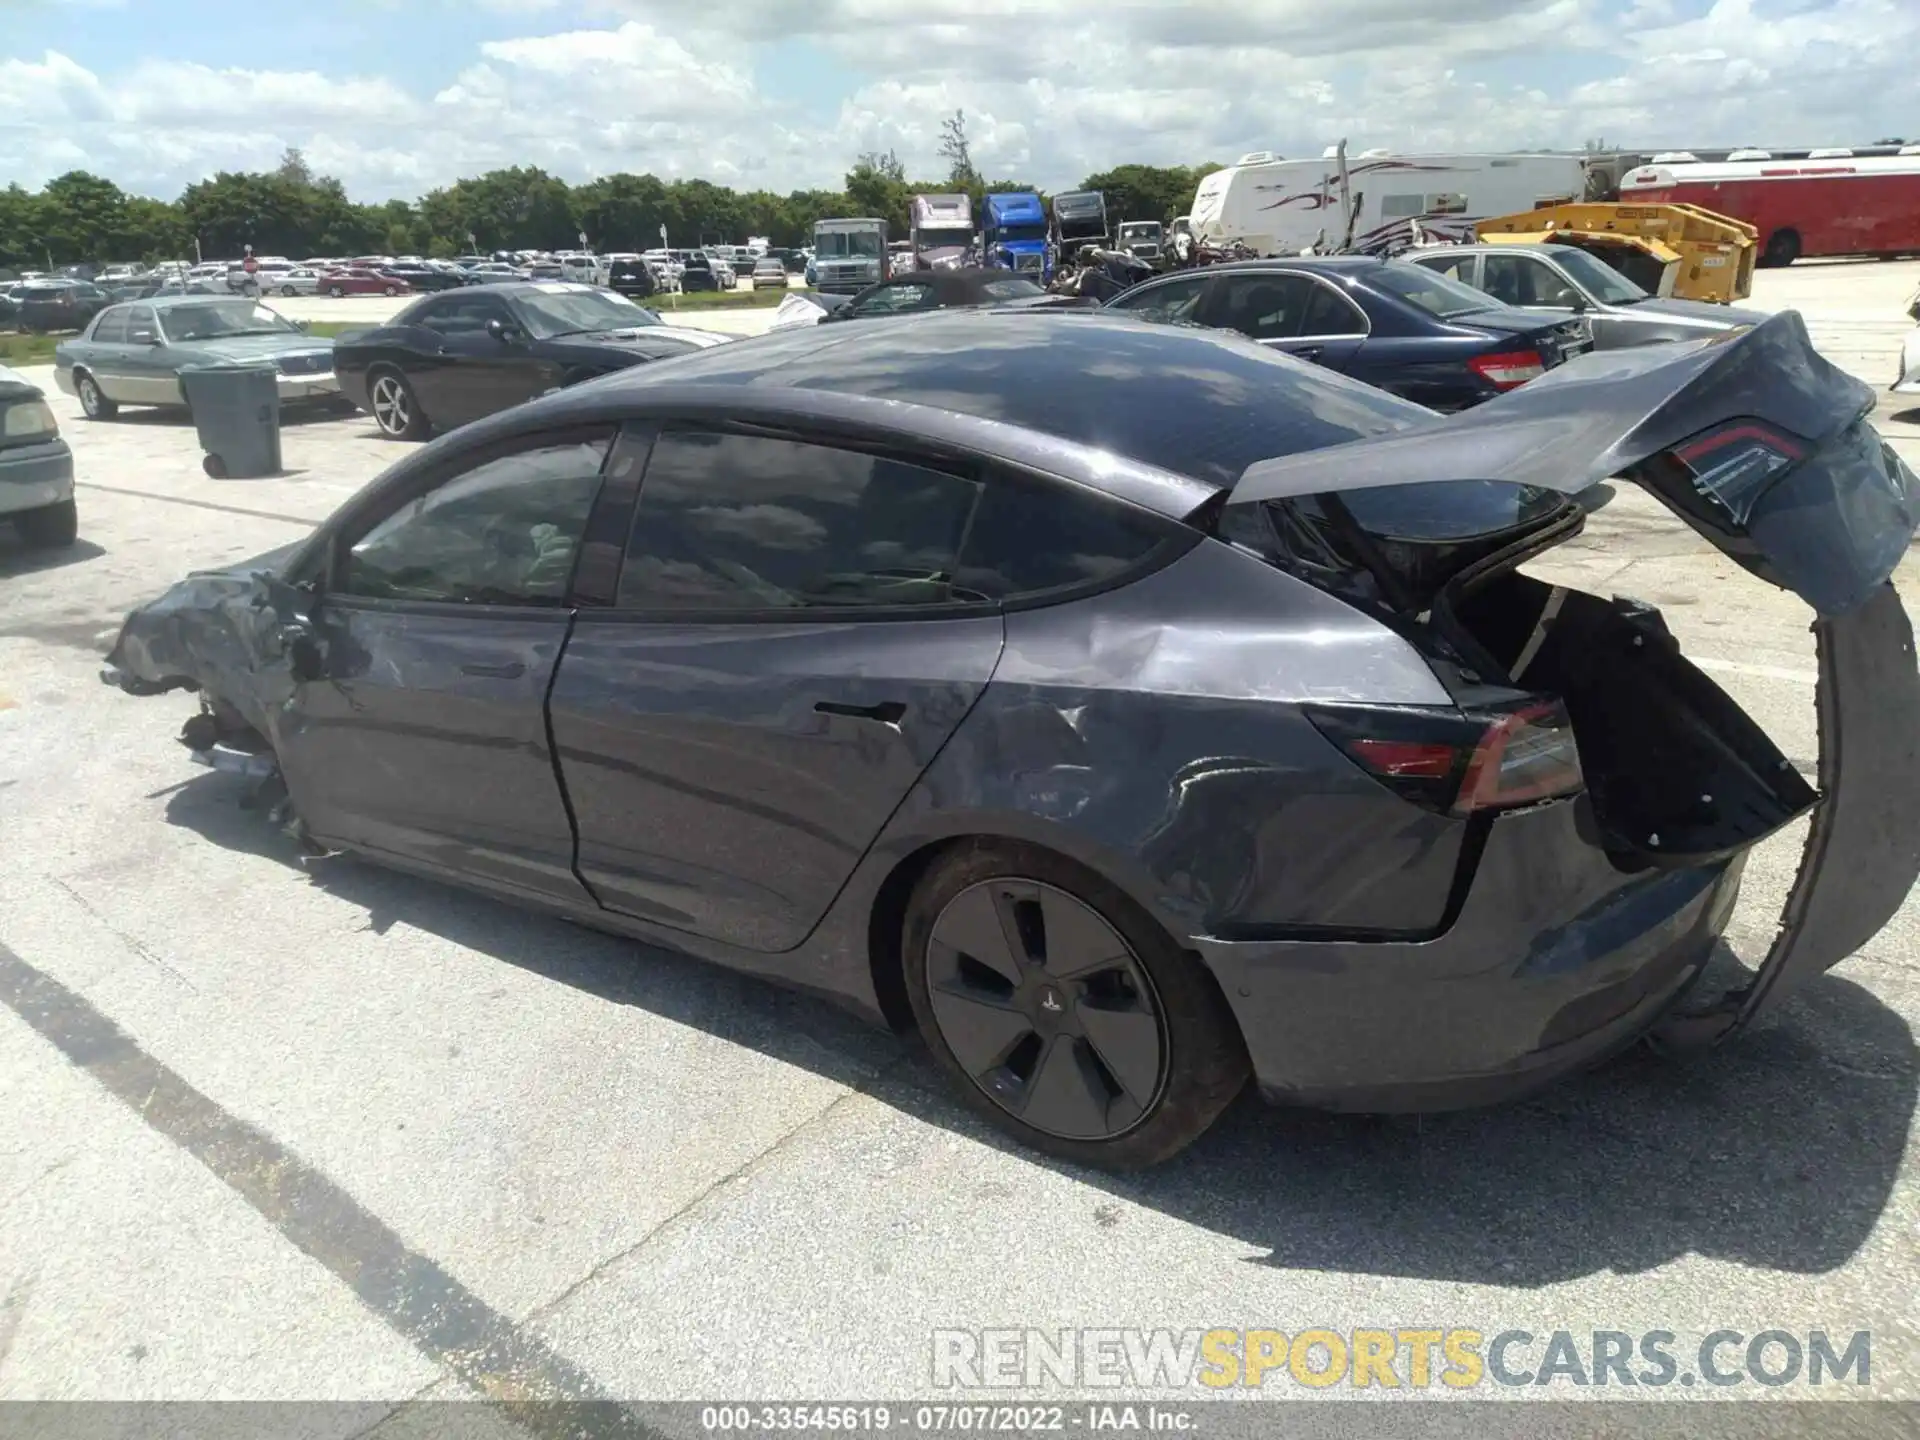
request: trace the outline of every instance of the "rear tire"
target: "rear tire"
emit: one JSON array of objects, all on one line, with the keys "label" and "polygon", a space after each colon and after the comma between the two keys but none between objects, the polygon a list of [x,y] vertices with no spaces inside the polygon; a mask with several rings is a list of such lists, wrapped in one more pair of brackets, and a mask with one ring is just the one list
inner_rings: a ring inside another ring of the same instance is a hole
[{"label": "rear tire", "polygon": [[327,293],[330,298],[343,298],[346,292],[343,287],[336,285],[328,288]]},{"label": "rear tire", "polygon": [[396,369],[385,367],[369,372],[368,383],[370,409],[383,436],[394,440],[426,440],[430,433],[430,426],[405,375]]},{"label": "rear tire", "polygon": [[1776,231],[1768,238],[1762,257],[1763,264],[1770,268],[1782,268],[1790,265],[1801,256],[1802,244],[1801,239],[1796,230],[1788,228]]},{"label": "rear tire", "polygon": [[75,390],[84,414],[90,420],[103,421],[112,420],[118,413],[118,404],[102,393],[95,378],[87,371],[76,371],[74,375]]},{"label": "rear tire", "polygon": [[1135,1169],[1167,1160],[1205,1133],[1244,1087],[1250,1067],[1237,1024],[1212,975],[1137,904],[1108,882],[1050,851],[1018,843],[980,840],[937,858],[909,900],[903,928],[903,976],[916,1023],[936,1061],[972,1109],[1026,1145],[1072,1162],[1113,1169]]},{"label": "rear tire", "polygon": [[77,503],[71,500],[19,513],[13,517],[22,540],[28,547],[36,549],[58,549],[71,547],[77,541]]}]

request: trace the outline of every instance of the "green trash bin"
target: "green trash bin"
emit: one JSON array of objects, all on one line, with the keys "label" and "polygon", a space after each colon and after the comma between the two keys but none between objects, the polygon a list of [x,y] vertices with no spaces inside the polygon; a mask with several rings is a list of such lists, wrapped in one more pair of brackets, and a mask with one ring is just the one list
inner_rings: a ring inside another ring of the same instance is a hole
[{"label": "green trash bin", "polygon": [[280,407],[277,370],[269,365],[208,366],[182,371],[181,380],[204,454],[203,469],[213,478],[257,478],[275,475],[281,472]]}]

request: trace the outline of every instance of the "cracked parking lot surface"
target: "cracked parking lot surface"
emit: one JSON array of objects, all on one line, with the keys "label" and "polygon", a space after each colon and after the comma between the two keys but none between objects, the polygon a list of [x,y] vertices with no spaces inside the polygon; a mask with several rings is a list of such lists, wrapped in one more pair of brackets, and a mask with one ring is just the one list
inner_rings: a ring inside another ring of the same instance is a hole
[{"label": "cracked parking lot surface", "polygon": [[[82,543],[51,560],[0,539],[0,1137],[0,1398],[330,1399],[396,1402],[417,1396],[858,1398],[928,1393],[932,1331],[945,1329],[1452,1326],[1484,1330],[1873,1331],[1871,1396],[1920,1400],[1915,1234],[1920,1198],[1908,1153],[1916,1097],[1920,914],[1913,901],[1870,946],[1741,1042],[1685,1063],[1637,1053],[1514,1108],[1425,1119],[1326,1117],[1239,1103],[1209,1138],[1167,1168],[1125,1179],[1084,1172],[1006,1146],[950,1099],[920,1048],[757,981],[346,859],[309,863],[241,802],[240,781],[192,767],[175,740],[185,699],[135,700],[101,688],[97,661],[123,614],[184,572],[282,545],[328,513],[398,453],[362,416],[289,425],[282,478],[217,482],[202,475],[190,426],[158,416],[94,425],[53,396],[77,459]],[[1639,494],[1618,493],[1539,571],[1660,604],[1689,652],[1803,764],[1814,755],[1811,646],[1801,605],[1749,579]],[[1801,306],[1822,349],[1884,392],[1920,264],[1763,271],[1757,302]],[[1744,956],[1764,950],[1797,853],[1797,832],[1756,853],[1731,939]],[[1875,420],[1919,464],[1920,418],[1883,404]],[[1898,582],[1913,609],[1920,589],[1911,563]]]}]

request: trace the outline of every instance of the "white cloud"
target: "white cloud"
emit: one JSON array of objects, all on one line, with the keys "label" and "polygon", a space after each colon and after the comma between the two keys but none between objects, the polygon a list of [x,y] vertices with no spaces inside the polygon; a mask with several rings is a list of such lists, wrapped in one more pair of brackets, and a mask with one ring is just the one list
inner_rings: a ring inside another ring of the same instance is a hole
[{"label": "white cloud", "polygon": [[[1110,8],[1052,0],[710,0],[693,10],[653,0],[481,0],[535,34],[450,47],[452,77],[431,90],[405,86],[372,57],[355,76],[150,59],[122,73],[97,74],[66,54],[0,61],[0,177],[34,183],[81,163],[134,188],[169,195],[215,169],[268,166],[291,144],[366,199],[406,195],[499,165],[538,164],[576,181],[623,169],[783,190],[836,183],[859,151],[896,148],[914,175],[937,175],[941,117],[962,107],[980,169],[1057,188],[1117,162],[1227,160],[1250,148],[1312,155],[1334,139],[1413,150],[1574,145],[1595,134],[1623,144],[1849,143],[1912,127],[1910,61],[1920,41],[1920,5],[1911,0],[1726,0],[1670,0],[1484,0],[1476,7],[1437,6],[1430,0],[1348,0],[1332,12],[1318,0],[1154,0]],[[767,44],[802,38],[857,78],[834,109],[804,113],[763,86]]]}]

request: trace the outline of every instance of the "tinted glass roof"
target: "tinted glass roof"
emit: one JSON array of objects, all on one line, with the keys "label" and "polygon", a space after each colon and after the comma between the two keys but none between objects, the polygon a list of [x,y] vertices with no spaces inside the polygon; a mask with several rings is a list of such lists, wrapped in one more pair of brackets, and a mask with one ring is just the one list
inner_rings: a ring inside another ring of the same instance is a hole
[{"label": "tinted glass roof", "polygon": [[1010,309],[947,312],[790,330],[703,351],[662,366],[631,369],[601,384],[620,388],[696,384],[794,387],[901,400],[1053,435],[1227,487],[1254,461],[1333,445],[1433,419],[1426,408],[1274,352],[1230,332],[1149,324],[1095,311]]}]

